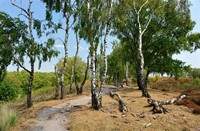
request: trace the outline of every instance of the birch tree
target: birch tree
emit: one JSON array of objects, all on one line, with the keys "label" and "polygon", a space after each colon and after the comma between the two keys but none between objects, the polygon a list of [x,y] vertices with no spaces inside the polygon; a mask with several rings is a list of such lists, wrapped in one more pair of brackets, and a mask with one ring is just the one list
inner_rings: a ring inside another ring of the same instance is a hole
[{"label": "birch tree", "polygon": [[[69,31],[73,25],[75,21],[75,19],[73,19],[74,11],[75,13],[76,7],[76,1],[69,0],[63,1],[58,0],[52,1],[46,0],[42,0],[45,4],[46,2],[46,19],[50,22],[48,23],[49,27],[54,28],[57,30],[59,29],[63,31],[64,31],[65,35],[64,41],[60,38],[64,47],[64,52],[63,65],[61,75],[61,97],[59,98],[63,99],[66,92],[65,77],[65,73],[67,69],[68,50],[68,43],[69,35]],[[54,11],[57,13],[61,13],[63,17],[65,22],[65,26],[64,27],[61,23],[57,23],[53,21],[52,20],[53,16],[52,15]],[[74,20],[70,21],[70,19],[72,19]]]},{"label": "birch tree", "polygon": [[105,30],[104,40],[103,51],[103,64],[104,62],[103,70],[103,74],[101,80],[99,95],[98,98],[99,96],[100,102],[100,106],[102,106],[102,98],[103,86],[104,86],[107,74],[107,41],[108,35],[110,31],[111,21],[112,16],[111,16],[113,4],[113,0],[109,0],[111,1],[108,1],[108,5],[110,5],[106,8],[108,8],[108,13],[106,12],[104,13],[107,13],[106,25]]},{"label": "birch tree", "polygon": [[139,38],[137,50],[137,63],[138,61],[137,70],[137,80],[139,88],[142,90],[142,95],[146,97],[150,97],[150,96],[147,90],[147,87],[144,82],[145,82],[144,79],[145,79],[144,74],[144,56],[142,51],[143,41],[142,42],[143,35],[147,29],[149,25],[149,24],[151,21],[153,14],[150,14],[150,15],[145,25],[142,27],[140,19],[140,13],[143,8],[148,2],[148,0],[147,0],[138,8],[140,9],[136,9],[136,6],[134,2],[134,9],[136,13],[137,22],[139,30]]},{"label": "birch tree", "polygon": [[176,76],[180,76],[178,72],[184,70],[184,63],[179,61],[172,58],[173,54],[179,53],[183,50],[190,51],[192,46],[190,45],[197,45],[198,48],[198,34],[194,34],[196,40],[190,41],[190,37],[194,35],[189,33],[194,26],[194,24],[190,17],[189,5],[189,1],[181,1],[171,0],[167,1],[155,0],[142,0],[140,1],[132,0],[125,1],[127,2],[121,1],[116,2],[115,7],[115,12],[114,29],[113,34],[116,34],[121,41],[121,43],[128,47],[131,51],[131,58],[135,62],[130,64],[133,66],[134,64],[136,67],[138,88],[142,90],[142,95],[146,97],[150,96],[147,91],[147,87],[148,77],[151,72],[172,72],[170,73]]},{"label": "birch tree", "polygon": [[[5,26],[1,20],[1,26],[2,30],[6,29],[13,30],[13,32],[11,33],[15,33],[15,36],[11,37],[9,36],[13,36],[7,32],[3,32],[8,36],[7,38],[12,40],[9,44],[7,43],[2,43],[6,49],[6,50],[11,53],[8,55],[9,61],[9,62],[13,62],[13,64],[17,65],[18,68],[22,68],[24,70],[29,73],[29,79],[27,93],[27,106],[30,107],[32,106],[32,89],[34,77],[36,59],[39,63],[38,67],[40,68],[42,63],[46,61],[51,59],[53,57],[58,55],[57,51],[52,50],[52,48],[54,44],[54,40],[50,38],[44,43],[40,43],[36,42],[33,33],[35,31],[37,32],[37,36],[39,37],[43,36],[42,35],[40,27],[40,21],[36,19],[33,17],[33,13],[31,9],[31,6],[33,1],[29,0],[28,3],[28,7],[27,11],[26,9],[22,7],[17,5],[16,3],[12,3],[12,5],[20,10],[21,10],[21,16],[25,17],[26,20],[27,18],[27,25],[18,18],[16,20],[10,17],[6,14],[3,16],[4,20],[10,21],[11,23],[9,27],[2,27],[3,26]],[[24,65],[25,60],[26,62],[27,60],[30,64],[30,69]],[[13,29],[17,29],[18,27],[18,30],[14,30]],[[8,44],[9,45],[4,45],[4,44]]]},{"label": "birch tree", "polygon": [[56,65],[55,65],[54,69],[55,69],[56,83],[56,88],[55,97],[56,101],[59,97],[59,82],[58,73],[58,69]]},{"label": "birch tree", "polygon": [[91,86],[92,102],[92,107],[95,109],[99,109],[100,107],[100,105],[98,97],[96,91],[96,76],[95,61],[96,57],[95,48],[94,39],[96,34],[93,33],[92,25],[93,19],[94,7],[91,6],[91,3],[93,3],[89,0],[87,0],[87,4],[88,20],[88,32],[89,30],[88,36],[88,40],[90,45],[90,49],[91,63],[91,74],[92,72],[91,77],[92,77],[91,80]]},{"label": "birch tree", "polygon": [[129,64],[130,63],[126,62],[126,86],[129,86],[129,67],[128,69]]},{"label": "birch tree", "polygon": [[154,15],[154,13],[160,5],[159,1],[155,1],[150,7],[149,0],[136,1],[134,0],[130,0],[126,2],[120,1],[115,4],[115,12],[116,16],[114,22],[114,34],[117,34],[118,38],[123,42],[121,43],[130,44],[129,48],[132,49],[133,56],[135,67],[136,65],[137,79],[138,86],[142,91],[142,95],[146,97],[150,97],[147,90],[147,86],[145,84],[144,68],[144,64],[143,45],[143,37]]},{"label": "birch tree", "polygon": [[99,109],[100,107],[99,99],[98,96],[96,88],[96,66],[97,68],[96,61],[96,52],[98,48],[98,45],[100,40],[102,28],[101,24],[102,20],[102,12],[103,2],[101,1],[97,1],[85,0],[84,2],[80,3],[80,5],[82,8],[82,10],[79,17],[78,16],[79,26],[79,34],[80,38],[82,38],[86,41],[87,41],[90,47],[89,49],[90,59],[91,78],[91,82],[92,106],[94,109]]},{"label": "birch tree", "polygon": [[74,80],[76,88],[76,93],[78,94],[82,93],[84,84],[85,84],[87,78],[89,65],[89,54],[87,58],[86,70],[85,68],[84,78],[81,83],[79,87],[78,80],[77,69],[78,65],[77,67],[77,61],[79,50],[80,42],[79,37],[78,28],[75,27],[76,39],[76,52],[74,58],[73,68],[73,72]]}]

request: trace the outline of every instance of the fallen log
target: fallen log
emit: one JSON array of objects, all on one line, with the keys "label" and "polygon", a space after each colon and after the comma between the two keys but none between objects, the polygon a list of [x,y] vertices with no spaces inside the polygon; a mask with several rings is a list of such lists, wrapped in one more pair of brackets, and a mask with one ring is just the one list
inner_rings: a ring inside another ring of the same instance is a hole
[{"label": "fallen log", "polygon": [[129,111],[128,110],[128,109],[125,102],[124,101],[118,93],[115,93],[111,91],[110,94],[110,95],[113,99],[114,96],[117,96],[118,99],[117,99],[119,103],[119,111],[124,113]]},{"label": "fallen log", "polygon": [[184,97],[185,99],[186,95],[182,95],[176,98],[174,98],[170,100],[161,101],[155,100],[151,98],[148,98],[147,101],[148,105],[149,103],[148,107],[152,107],[154,108],[150,111],[153,111],[153,114],[158,113],[164,113],[164,115],[167,111],[168,113],[168,110],[162,106],[174,103],[178,101],[181,101]]}]

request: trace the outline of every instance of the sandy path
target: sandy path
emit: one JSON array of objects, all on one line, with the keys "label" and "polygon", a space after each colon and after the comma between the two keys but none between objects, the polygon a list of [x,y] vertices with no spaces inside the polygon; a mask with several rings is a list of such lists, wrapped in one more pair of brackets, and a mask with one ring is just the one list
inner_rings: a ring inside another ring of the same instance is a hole
[{"label": "sandy path", "polygon": [[[88,103],[91,99],[91,97],[89,96],[83,96],[83,97],[76,99],[67,101],[63,103],[59,104],[55,106],[50,107],[42,109],[39,113],[36,120],[36,124],[32,125],[32,127],[28,130],[31,131],[66,131],[66,125],[69,121],[67,117],[67,116],[71,111],[74,108],[70,108],[77,105],[84,105]],[[103,93],[103,95],[107,94],[112,90],[116,90],[116,88],[114,87],[110,87],[108,88],[104,88]]]},{"label": "sandy path", "polygon": [[71,107],[78,105],[84,105],[88,103],[90,101],[91,97],[89,96],[83,96],[83,97],[76,99],[68,101],[65,102],[58,105],[47,108],[42,109],[38,115],[36,125],[34,125],[28,130],[31,131],[66,131],[65,124],[69,121],[66,116],[70,113],[71,109]]}]

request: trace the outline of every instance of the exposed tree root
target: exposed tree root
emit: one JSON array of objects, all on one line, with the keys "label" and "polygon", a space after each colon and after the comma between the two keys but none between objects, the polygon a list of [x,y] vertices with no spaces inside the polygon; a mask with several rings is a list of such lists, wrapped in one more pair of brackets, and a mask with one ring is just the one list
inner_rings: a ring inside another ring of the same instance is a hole
[{"label": "exposed tree root", "polygon": [[153,114],[158,113],[164,113],[164,115],[167,111],[168,113],[168,110],[162,106],[174,103],[178,101],[181,101],[184,97],[185,99],[186,95],[182,95],[176,98],[171,99],[171,100],[160,101],[151,99],[152,98],[148,98],[147,101],[149,105],[148,106],[152,107],[153,105],[153,109],[150,111],[153,111]]},{"label": "exposed tree root", "polygon": [[119,111],[124,113],[129,111],[128,110],[128,109],[125,102],[124,101],[118,93],[115,93],[111,91],[110,94],[110,95],[113,99],[114,96],[117,96],[119,104]]}]

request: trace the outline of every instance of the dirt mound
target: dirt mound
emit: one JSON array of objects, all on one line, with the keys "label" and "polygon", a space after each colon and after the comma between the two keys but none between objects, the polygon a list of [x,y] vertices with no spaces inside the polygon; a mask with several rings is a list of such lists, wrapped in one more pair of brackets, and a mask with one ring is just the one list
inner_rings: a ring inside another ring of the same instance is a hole
[{"label": "dirt mound", "polygon": [[184,94],[188,97],[187,98],[181,101],[176,103],[178,105],[183,105],[191,109],[192,109],[194,114],[200,114],[200,91],[192,90],[187,90],[183,92],[182,95]]}]

